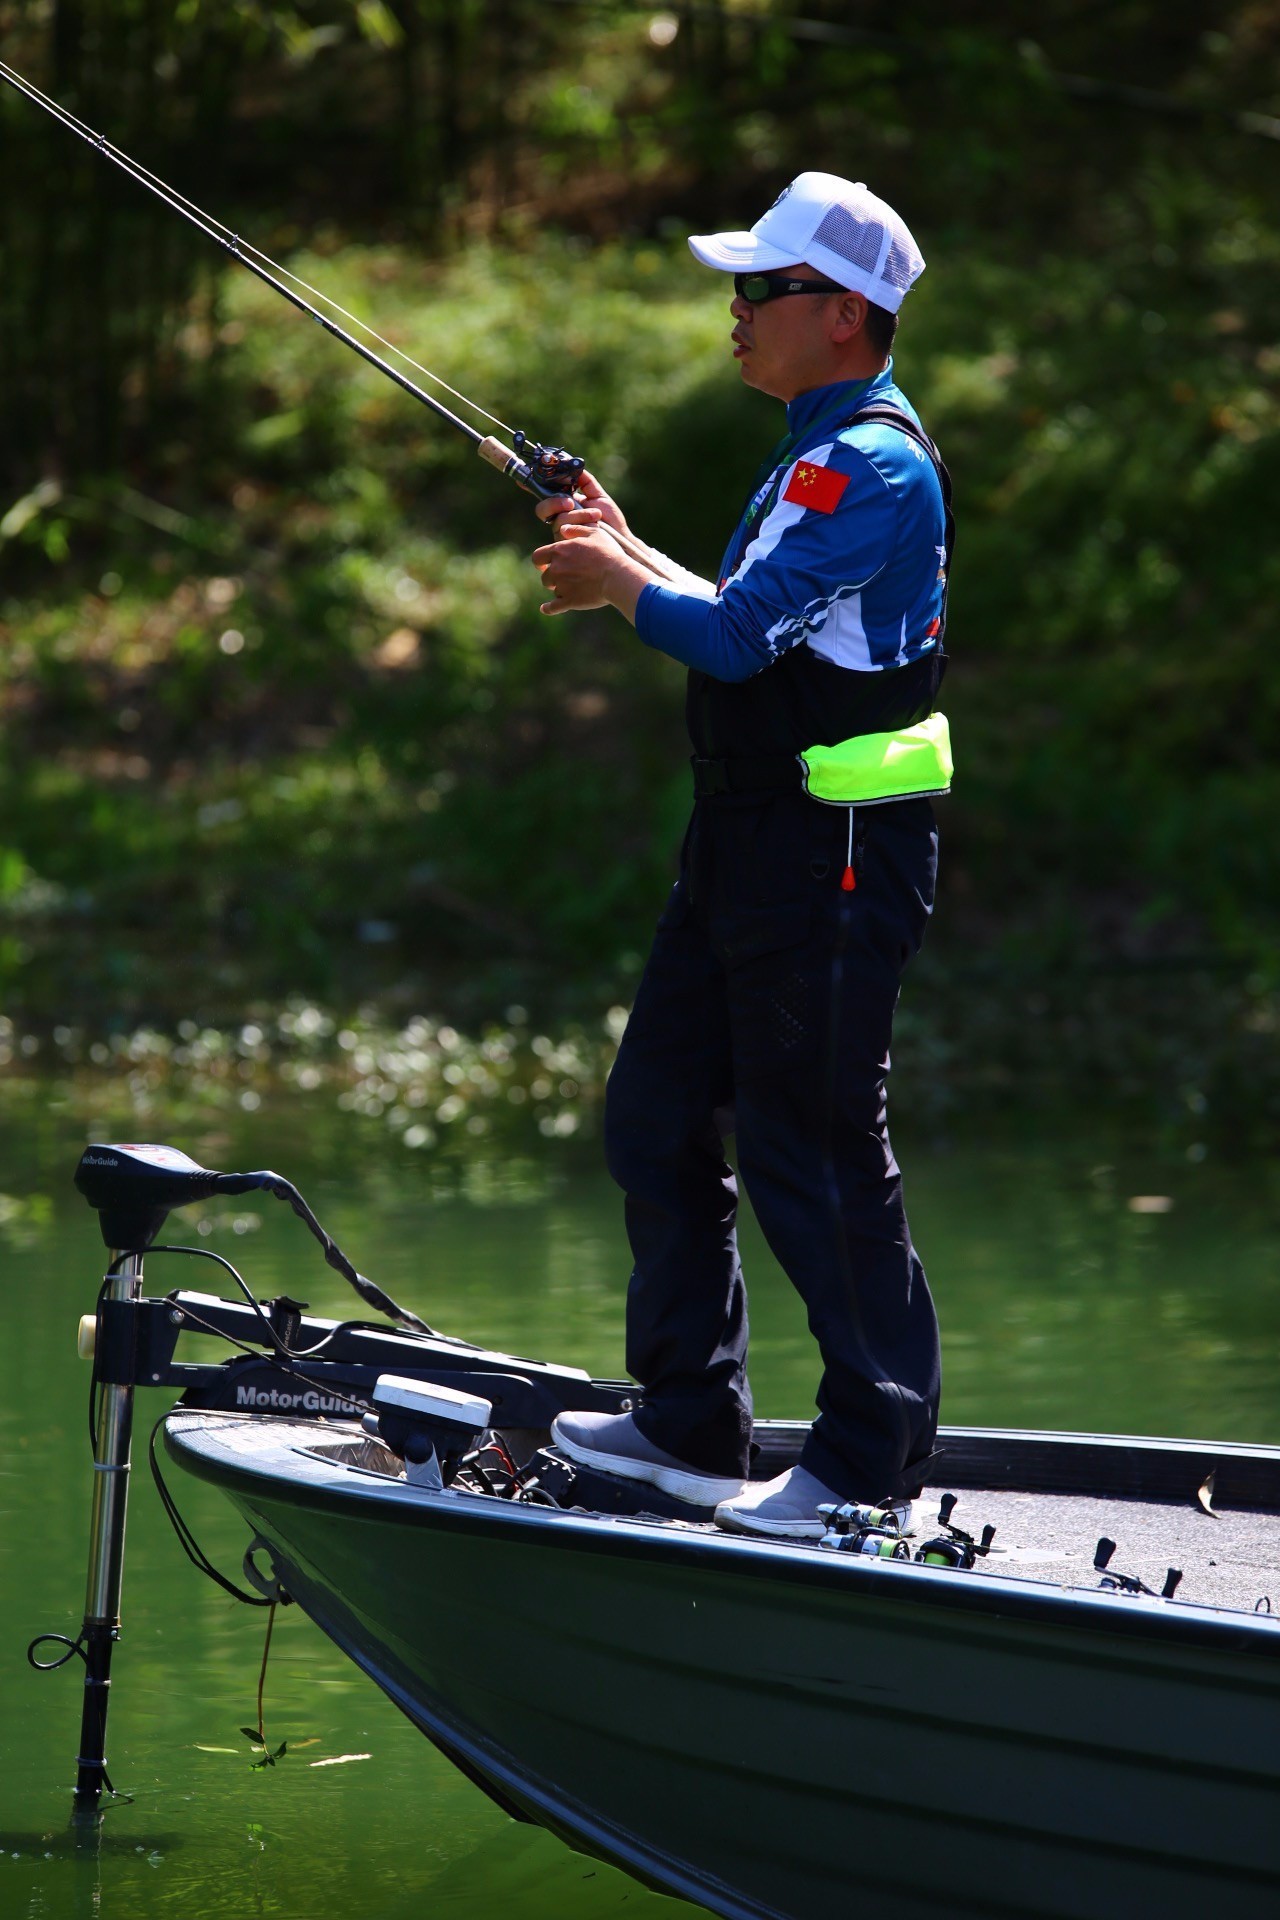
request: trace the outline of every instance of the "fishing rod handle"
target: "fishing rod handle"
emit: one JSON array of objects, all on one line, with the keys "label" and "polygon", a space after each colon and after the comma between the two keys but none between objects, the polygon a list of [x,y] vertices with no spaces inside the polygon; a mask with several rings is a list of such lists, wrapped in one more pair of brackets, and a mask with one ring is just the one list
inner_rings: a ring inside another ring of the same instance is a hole
[{"label": "fishing rod handle", "polygon": [[[520,487],[540,499],[551,499],[572,496],[573,486],[581,467],[581,462],[567,462],[561,485],[550,485],[540,478],[529,463],[493,435],[478,439],[475,450],[478,456],[505,476],[513,478]],[[540,456],[544,450],[538,446],[533,451]]]},{"label": "fishing rod handle", "polygon": [[484,436],[476,445],[477,455],[504,475],[512,478],[525,490],[534,494],[540,499],[557,497],[559,491],[545,485],[536,478],[526,463],[494,436]]}]

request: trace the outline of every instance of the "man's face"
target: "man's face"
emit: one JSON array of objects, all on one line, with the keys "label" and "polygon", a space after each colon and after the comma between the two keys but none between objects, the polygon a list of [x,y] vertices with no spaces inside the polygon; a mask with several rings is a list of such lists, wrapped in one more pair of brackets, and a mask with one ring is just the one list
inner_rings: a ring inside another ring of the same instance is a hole
[{"label": "man's face", "polygon": [[[794,294],[754,305],[736,294],[729,307],[736,323],[731,337],[744,382],[784,402],[835,379],[832,329],[845,303],[860,296],[839,294],[816,295]],[[825,277],[805,263],[777,270],[792,279],[819,280]]]}]

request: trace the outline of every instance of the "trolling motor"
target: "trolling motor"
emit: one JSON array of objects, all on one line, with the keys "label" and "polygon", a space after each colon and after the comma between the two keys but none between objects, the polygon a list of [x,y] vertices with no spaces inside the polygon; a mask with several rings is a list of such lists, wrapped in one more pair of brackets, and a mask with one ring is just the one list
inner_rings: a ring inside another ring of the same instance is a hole
[{"label": "trolling motor", "polygon": [[[29,1662],[40,1671],[55,1670],[79,1655],[86,1671],[75,1797],[78,1812],[92,1811],[104,1790],[114,1792],[106,1769],[105,1740],[113,1647],[119,1638],[126,1517],[143,1275],[143,1254],[152,1247],[171,1210],[216,1195],[266,1191],[286,1200],[323,1245],[327,1262],[349,1280],[363,1299],[406,1326],[429,1335],[432,1330],[360,1274],[323,1229],[293,1184],[271,1171],[225,1174],[204,1168],[180,1150],[160,1145],[93,1144],[84,1150],[74,1184],[98,1213],[103,1237],[113,1256],[101,1289],[92,1345],[96,1394],[91,1410],[95,1475],[90,1528],[90,1548],[84,1620],[76,1640],[60,1634],[42,1634],[27,1648]],[[274,1303],[290,1310],[274,1320],[262,1313],[276,1345],[287,1348],[279,1329],[298,1323],[297,1303]],[[181,1309],[171,1308],[167,1319],[182,1322]],[[53,1658],[41,1657],[47,1646],[62,1649]]]},{"label": "trolling motor", "polygon": [[[41,1633],[27,1649],[30,1664],[45,1672],[82,1660],[85,1686],[75,1799],[76,1819],[91,1820],[103,1792],[115,1793],[106,1769],[105,1740],[113,1649],[121,1633],[120,1609],[135,1388],[144,1386],[180,1392],[184,1406],[222,1413],[352,1423],[369,1414],[380,1440],[403,1460],[410,1485],[557,1505],[547,1450],[522,1469],[491,1422],[515,1432],[542,1431],[565,1406],[612,1413],[630,1404],[626,1382],[596,1382],[580,1369],[521,1359],[439,1335],[359,1272],[323,1228],[293,1183],[270,1171],[219,1173],[166,1145],[94,1144],[82,1154],[74,1184],[95,1210],[111,1256],[95,1313],[81,1321],[80,1353],[93,1361],[90,1420],[95,1465],[85,1615],[79,1634]],[[301,1303],[286,1296],[261,1302],[231,1264],[207,1247],[157,1244],[169,1211],[214,1197],[264,1191],[286,1201],[320,1244],[326,1261],[367,1303],[398,1326],[311,1317]],[[177,1288],[161,1297],[143,1296],[143,1258],[147,1253],[213,1259],[231,1274],[244,1298],[227,1300]],[[255,1606],[279,1597],[245,1560],[252,1596],[227,1579],[205,1556],[171,1500],[155,1455],[156,1427],[149,1456],[157,1491],[188,1559],[228,1593]],[[235,1351],[228,1360],[190,1359],[176,1351],[186,1331],[228,1340]]]}]

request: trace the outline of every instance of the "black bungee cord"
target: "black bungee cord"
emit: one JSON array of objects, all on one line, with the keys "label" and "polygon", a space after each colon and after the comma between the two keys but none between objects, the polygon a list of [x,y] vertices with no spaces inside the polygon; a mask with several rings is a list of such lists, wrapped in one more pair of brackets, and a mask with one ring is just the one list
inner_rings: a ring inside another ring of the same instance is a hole
[{"label": "black bungee cord", "polygon": [[[321,1245],[326,1264],[343,1277],[369,1306],[420,1335],[432,1338],[441,1338],[434,1329],[418,1315],[398,1305],[382,1288],[359,1272],[324,1228],[295,1185],[272,1170],[265,1169],[241,1174],[209,1174],[213,1185],[205,1191],[233,1195],[261,1191],[285,1201]],[[217,1259],[222,1258],[205,1249],[169,1249],[176,1251],[187,1251]],[[238,1283],[252,1301],[250,1291],[237,1274]]]},{"label": "black bungee cord", "polygon": [[178,1507],[160,1469],[156,1448],[158,1435],[169,1415],[167,1411],[159,1416],[150,1433],[148,1444],[148,1460],[153,1481],[163,1509],[186,1556],[197,1569],[240,1603],[260,1608],[272,1604],[268,1598],[247,1592],[219,1570],[203,1550]]},{"label": "black bungee cord", "polygon": [[[484,461],[540,499],[574,492],[585,463],[562,448],[544,446],[505,426],[497,417],[421,365],[358,318],[284,268],[132,158],[1,60],[0,79],[50,116],[225,251],[249,271],[465,437]],[[298,293],[293,286],[302,287],[485,420],[511,434],[513,448],[489,434],[485,436]]]}]

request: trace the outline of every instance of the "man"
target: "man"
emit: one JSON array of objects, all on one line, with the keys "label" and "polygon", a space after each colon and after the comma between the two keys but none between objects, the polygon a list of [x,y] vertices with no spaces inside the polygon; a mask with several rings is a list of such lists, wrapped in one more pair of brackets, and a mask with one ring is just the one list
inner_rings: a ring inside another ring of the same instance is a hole
[{"label": "man", "polygon": [[[696,799],[681,862],[608,1087],[605,1128],[609,1167],[624,1191],[634,1266],[627,1307],[627,1365],[644,1392],[633,1415],[562,1414],[554,1438],[574,1460],[658,1486],[733,1530],[801,1539],[822,1533],[817,1507],[828,1500],[910,1504],[935,1441],[940,1378],[937,1325],[923,1270],[911,1244],[885,1119],[884,1082],[900,973],[920,945],[933,900],[937,839],[929,794],[947,790],[951,766],[944,719],[936,715],[950,530],[945,470],[893,378],[890,350],[902,299],[925,265],[902,219],[860,183],[805,172],[750,231],[691,238],[702,263],[735,276],[733,350],[747,384],[786,403],[788,433],[765,465],[714,583],[697,579],[642,542],[588,474],[578,504],[542,503],[559,536],[532,556],[550,592],[543,613],[612,604],[646,642],[686,664]],[[816,1419],[796,1467],[768,1481],[747,1483],[751,1436],[746,1297],[734,1232],[737,1188],[723,1151],[722,1130],[735,1132],[740,1169],[767,1242],[803,1298],[824,1362]]]}]

